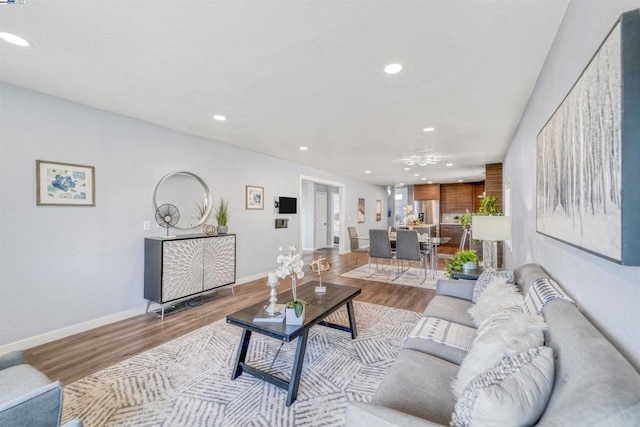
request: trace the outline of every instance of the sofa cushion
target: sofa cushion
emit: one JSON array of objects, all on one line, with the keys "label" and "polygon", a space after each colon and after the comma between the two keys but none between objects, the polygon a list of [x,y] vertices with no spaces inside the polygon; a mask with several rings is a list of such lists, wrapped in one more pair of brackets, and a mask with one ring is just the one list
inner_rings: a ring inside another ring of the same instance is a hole
[{"label": "sofa cushion", "polygon": [[458,365],[446,361],[418,351],[407,349],[402,349],[370,403],[383,406],[440,424],[448,425],[455,405],[455,398],[450,388],[451,381],[458,371]]},{"label": "sofa cushion", "polygon": [[499,314],[489,319],[482,324],[470,351],[462,362],[457,376],[452,385],[454,396],[459,397],[465,388],[472,380],[483,372],[497,365],[504,357],[516,355],[531,348],[542,346],[544,342],[543,330],[546,326],[541,316],[529,316],[521,311],[513,312],[514,311]]},{"label": "sofa cushion", "polygon": [[42,373],[31,366],[26,364],[17,365],[9,367],[0,371],[0,403],[5,403],[52,382]]},{"label": "sofa cushion", "polygon": [[475,304],[469,309],[469,313],[473,319],[476,327],[480,326],[485,320],[497,314],[509,309],[521,310],[524,297],[515,284],[507,283],[505,278],[493,278],[484,291],[477,300]]},{"label": "sofa cushion", "polygon": [[426,317],[422,317],[403,342],[403,348],[407,348],[412,349],[436,356],[459,365],[466,355],[471,346],[476,335],[476,330],[466,326],[436,318]]},{"label": "sofa cushion", "polygon": [[637,427],[640,419],[640,376],[637,371],[614,346],[611,342],[590,323],[575,305],[563,299],[554,299],[546,304],[543,310],[544,317],[549,326],[545,334],[545,345],[551,347],[557,356],[556,365],[556,379],[549,403],[540,421],[540,425],[549,426],[575,425],[577,420],[584,420],[584,424],[622,427],[627,426]]},{"label": "sofa cushion", "polygon": [[468,310],[472,305],[471,301],[453,297],[441,295],[436,295],[431,301],[424,312],[424,316],[438,318],[463,325],[475,328],[475,325],[471,316],[468,312]]},{"label": "sofa cushion", "polygon": [[554,366],[553,351],[547,347],[537,347],[526,351],[514,356],[506,357],[496,366],[476,377],[465,389],[455,406],[455,412],[452,416],[452,426],[460,426],[478,425],[487,426],[526,426],[533,425],[544,411],[554,383]]},{"label": "sofa cushion", "polygon": [[497,270],[492,268],[488,268],[483,271],[478,278],[475,285],[473,295],[472,301],[476,304],[477,300],[484,291],[493,278],[497,277],[500,278],[506,278],[508,283],[515,283],[513,271],[509,270]]}]

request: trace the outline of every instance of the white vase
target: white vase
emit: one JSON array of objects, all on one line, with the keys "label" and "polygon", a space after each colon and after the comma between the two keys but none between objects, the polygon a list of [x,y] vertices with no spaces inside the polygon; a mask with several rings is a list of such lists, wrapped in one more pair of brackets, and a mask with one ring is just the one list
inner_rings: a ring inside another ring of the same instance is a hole
[{"label": "white vase", "polygon": [[299,318],[296,315],[295,310],[296,309],[287,307],[286,310],[285,321],[287,325],[302,325],[304,322],[305,317],[306,307],[307,306],[303,305],[303,309],[301,314]]},{"label": "white vase", "polygon": [[462,265],[462,270],[464,271],[475,270],[476,268],[476,264],[473,262],[467,262]]}]

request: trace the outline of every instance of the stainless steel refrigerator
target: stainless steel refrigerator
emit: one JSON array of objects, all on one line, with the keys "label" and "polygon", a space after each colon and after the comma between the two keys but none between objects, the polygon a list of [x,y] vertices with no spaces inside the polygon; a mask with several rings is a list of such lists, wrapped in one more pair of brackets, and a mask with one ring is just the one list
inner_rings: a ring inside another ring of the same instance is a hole
[{"label": "stainless steel refrigerator", "polygon": [[440,229],[439,225],[440,221],[440,217],[439,200],[431,200],[429,201],[414,201],[414,210],[415,214],[419,217],[424,224],[434,224],[435,226],[432,230],[432,235],[439,238],[439,234]]}]

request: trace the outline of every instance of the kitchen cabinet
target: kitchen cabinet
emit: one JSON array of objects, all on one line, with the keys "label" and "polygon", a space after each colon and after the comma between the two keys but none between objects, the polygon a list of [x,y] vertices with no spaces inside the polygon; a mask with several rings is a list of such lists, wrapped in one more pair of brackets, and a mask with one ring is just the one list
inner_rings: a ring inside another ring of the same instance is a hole
[{"label": "kitchen cabinet", "polygon": [[440,189],[441,199],[441,209],[442,213],[464,213],[466,209],[473,210],[473,200],[474,188],[473,184],[462,183],[460,184],[443,184]]},{"label": "kitchen cabinet", "polygon": [[420,185],[414,185],[414,200],[417,201],[440,200],[440,184],[424,184]]}]

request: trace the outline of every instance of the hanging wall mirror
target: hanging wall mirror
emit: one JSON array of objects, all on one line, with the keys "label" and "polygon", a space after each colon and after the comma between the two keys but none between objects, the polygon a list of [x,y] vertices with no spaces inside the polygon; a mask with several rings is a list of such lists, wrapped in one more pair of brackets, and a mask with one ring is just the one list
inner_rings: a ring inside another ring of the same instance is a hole
[{"label": "hanging wall mirror", "polygon": [[201,177],[194,173],[186,171],[176,171],[167,174],[160,179],[155,189],[153,199],[155,209],[164,204],[168,203],[176,206],[180,213],[180,219],[174,228],[183,229],[190,229],[195,228],[203,224],[211,214],[213,202],[213,196],[207,184]]}]

